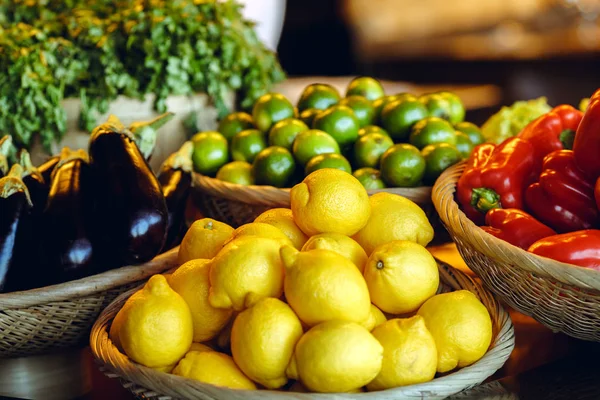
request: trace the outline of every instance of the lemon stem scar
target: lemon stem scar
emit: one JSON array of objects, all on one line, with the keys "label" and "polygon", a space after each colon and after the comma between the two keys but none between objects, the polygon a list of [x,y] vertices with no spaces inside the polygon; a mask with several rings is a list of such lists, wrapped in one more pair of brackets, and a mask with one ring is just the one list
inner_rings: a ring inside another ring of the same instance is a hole
[{"label": "lemon stem scar", "polygon": [[378,269],[382,269],[384,268],[384,264],[381,260],[377,262],[376,267]]},{"label": "lemon stem scar", "polygon": [[213,222],[211,221],[209,221],[205,226],[206,229],[212,230],[213,228]]}]

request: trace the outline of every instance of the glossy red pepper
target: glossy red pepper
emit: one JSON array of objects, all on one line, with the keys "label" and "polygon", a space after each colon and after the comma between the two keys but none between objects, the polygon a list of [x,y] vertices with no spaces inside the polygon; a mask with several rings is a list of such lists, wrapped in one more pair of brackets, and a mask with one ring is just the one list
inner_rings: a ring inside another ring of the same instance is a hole
[{"label": "glossy red pepper", "polygon": [[599,177],[595,184],[594,195],[596,203],[598,210],[600,210],[600,179]]},{"label": "glossy red pepper", "polygon": [[541,239],[549,236],[556,235],[556,232],[536,219],[532,216],[522,210],[516,209],[499,209],[491,209],[485,216],[485,222],[487,226],[482,226],[481,228],[492,235],[511,244],[526,250],[535,242]]},{"label": "glossy red pepper", "polygon": [[582,112],[569,105],[559,105],[551,110],[549,113],[543,115],[531,122],[520,132],[518,136],[523,139],[527,140],[533,145],[536,162],[535,171],[539,174],[542,168],[542,163],[545,156],[555,151],[565,149],[572,149],[575,133],[580,123],[583,116]]},{"label": "glossy red pepper", "polygon": [[561,233],[589,229],[598,225],[598,211],[594,196],[594,189],[595,181],[591,179],[576,165],[573,150],[559,150],[548,155],[544,160],[543,169],[538,182],[529,186],[526,192],[526,204],[530,212],[542,222]]},{"label": "glossy red pepper", "polygon": [[600,88],[591,96],[590,101],[577,130],[573,147],[576,163],[586,174],[595,179],[600,177]]},{"label": "glossy red pepper", "polygon": [[476,147],[470,157],[466,167],[457,184],[457,199],[466,215],[478,225],[482,225],[487,212],[494,208],[514,208],[523,209],[524,201],[524,191],[532,181],[534,161],[533,146],[528,142],[519,138],[509,138],[499,145],[483,144]]},{"label": "glossy red pepper", "polygon": [[593,269],[600,271],[600,230],[581,230],[547,237],[536,242],[527,250],[531,253],[563,262]]}]

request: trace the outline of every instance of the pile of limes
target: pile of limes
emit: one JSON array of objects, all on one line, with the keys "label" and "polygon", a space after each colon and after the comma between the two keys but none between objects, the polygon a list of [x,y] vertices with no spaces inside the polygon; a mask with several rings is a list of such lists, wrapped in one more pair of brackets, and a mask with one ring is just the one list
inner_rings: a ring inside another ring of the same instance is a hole
[{"label": "pile of limes", "polygon": [[332,85],[318,83],[307,86],[302,93],[296,107],[283,95],[276,93],[265,94],[256,101],[251,114],[243,112],[232,113],[220,121],[218,132],[200,132],[191,139],[196,144],[193,158],[195,171],[228,182],[245,185],[269,185],[277,187],[291,187],[313,171],[324,168],[334,168],[353,174],[368,190],[389,187],[411,187],[431,185],[446,168],[468,157],[474,146],[484,142],[478,126],[464,121],[465,109],[458,95],[446,91],[417,96],[407,93],[386,95],[380,82],[370,77],[361,77],[350,81],[344,98]]},{"label": "pile of limes", "polygon": [[492,323],[488,311],[473,293],[463,290],[437,295],[440,279],[436,262],[425,246],[433,239],[433,230],[423,210],[406,198],[385,191],[371,196],[355,177],[336,169],[321,169],[311,174],[290,190],[291,208],[268,209],[253,222],[235,229],[213,219],[202,219],[193,223],[184,238],[179,251],[181,266],[170,275],[154,275],[140,291],[129,298],[112,323],[109,337],[130,359],[145,366],[214,385],[236,389],[271,389],[320,392],[340,392],[374,391],[429,381],[437,375],[477,362],[487,351],[492,339]]}]

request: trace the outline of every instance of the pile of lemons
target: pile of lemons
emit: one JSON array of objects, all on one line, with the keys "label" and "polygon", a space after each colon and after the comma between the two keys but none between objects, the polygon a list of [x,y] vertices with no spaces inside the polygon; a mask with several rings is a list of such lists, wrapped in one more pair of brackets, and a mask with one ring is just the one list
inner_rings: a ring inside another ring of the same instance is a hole
[{"label": "pile of lemons", "polygon": [[360,183],[351,175],[335,169],[320,169],[308,176],[291,190],[291,209],[273,209],[265,212],[253,222],[235,229],[213,219],[202,219],[195,222],[184,237],[179,252],[180,267],[170,275],[154,275],[141,290],[131,296],[116,316],[110,330],[110,337],[114,344],[132,360],[142,365],[214,385],[238,389],[273,389],[320,392],[339,392],[374,391],[429,381],[441,373],[472,364],[485,354],[492,340],[492,324],[488,311],[473,293],[462,290],[438,295],[439,275],[436,261],[425,247],[433,238],[433,230],[424,212],[410,200],[394,194],[379,193],[370,197]]}]

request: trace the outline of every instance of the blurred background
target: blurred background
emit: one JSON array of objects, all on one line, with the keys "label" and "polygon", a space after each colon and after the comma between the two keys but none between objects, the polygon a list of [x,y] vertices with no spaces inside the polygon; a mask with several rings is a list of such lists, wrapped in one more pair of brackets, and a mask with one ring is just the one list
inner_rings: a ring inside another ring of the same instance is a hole
[{"label": "blurred background", "polygon": [[[283,22],[278,43],[278,25],[272,22],[268,30],[272,36],[265,40],[276,47],[283,67],[290,77],[371,75],[381,79],[431,85],[494,85],[494,102],[487,98],[483,107],[472,110],[469,119],[481,124],[493,110],[518,100],[546,96],[550,104],[568,103],[576,106],[582,97],[588,97],[600,84],[600,0],[286,0],[247,0],[249,17],[269,14],[281,14]],[[268,29],[263,22],[258,31]]]}]

